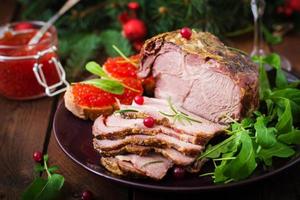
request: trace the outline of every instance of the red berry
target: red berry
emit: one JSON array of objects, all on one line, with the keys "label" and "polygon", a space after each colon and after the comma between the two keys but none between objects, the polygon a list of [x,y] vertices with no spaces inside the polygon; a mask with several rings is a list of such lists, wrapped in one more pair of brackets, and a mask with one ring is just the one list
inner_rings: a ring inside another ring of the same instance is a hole
[{"label": "red berry", "polygon": [[123,26],[123,33],[126,38],[133,41],[136,40],[140,40],[146,36],[146,31],[147,33],[146,27],[143,21],[138,19],[129,19]]},{"label": "red berry", "polygon": [[186,27],[185,27],[181,29],[180,32],[181,36],[184,38],[189,40],[192,34],[192,32],[190,28]]},{"label": "red berry", "polygon": [[122,24],[124,24],[129,20],[129,16],[127,12],[122,12],[124,13],[119,14],[118,19],[121,23]]},{"label": "red berry", "polygon": [[136,96],[134,99],[135,103],[139,105],[143,105],[144,101],[144,97],[142,96]]},{"label": "red berry", "polygon": [[140,6],[138,2],[130,2],[128,3],[128,7],[130,10],[134,10],[134,11],[138,10]]},{"label": "red berry", "polygon": [[36,151],[35,153],[34,151],[33,157],[34,161],[39,162],[41,162],[43,157],[43,155],[40,151]]},{"label": "red berry", "polygon": [[16,24],[14,28],[16,30],[26,30],[34,28],[33,27],[33,25],[29,23],[25,22],[21,22],[17,24]]},{"label": "red berry", "polygon": [[146,127],[151,128],[154,126],[155,121],[153,117],[148,117],[144,119],[143,122]]},{"label": "red berry", "polygon": [[185,170],[181,167],[175,167],[173,170],[173,177],[179,179],[183,178],[185,175]]},{"label": "red berry", "polygon": [[81,198],[83,200],[91,200],[93,197],[93,195],[91,191],[87,190],[83,192]]}]

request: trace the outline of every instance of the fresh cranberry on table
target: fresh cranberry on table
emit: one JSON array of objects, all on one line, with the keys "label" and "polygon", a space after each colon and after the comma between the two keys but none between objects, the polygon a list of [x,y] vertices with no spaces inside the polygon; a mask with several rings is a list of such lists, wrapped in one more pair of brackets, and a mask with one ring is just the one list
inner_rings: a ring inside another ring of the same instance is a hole
[{"label": "fresh cranberry on table", "polygon": [[190,28],[186,27],[185,27],[181,29],[180,32],[181,36],[186,39],[190,39],[190,38],[192,34],[192,30]]},{"label": "fresh cranberry on table", "polygon": [[155,121],[153,117],[148,117],[144,119],[143,122],[146,127],[151,128],[154,126]]},{"label": "fresh cranberry on table", "polygon": [[134,100],[136,104],[141,105],[143,105],[144,101],[144,97],[142,96],[135,96]]},{"label": "fresh cranberry on table", "polygon": [[43,157],[43,154],[39,151],[37,151],[33,153],[33,157],[34,161],[39,162],[41,162]]},{"label": "fresh cranberry on table", "polygon": [[184,168],[180,167],[174,167],[173,171],[172,171],[173,173],[173,177],[177,179],[180,179],[184,177],[185,176],[185,172]]},{"label": "fresh cranberry on table", "polygon": [[87,190],[83,192],[81,198],[83,200],[91,200],[93,197],[93,195],[91,191]]}]

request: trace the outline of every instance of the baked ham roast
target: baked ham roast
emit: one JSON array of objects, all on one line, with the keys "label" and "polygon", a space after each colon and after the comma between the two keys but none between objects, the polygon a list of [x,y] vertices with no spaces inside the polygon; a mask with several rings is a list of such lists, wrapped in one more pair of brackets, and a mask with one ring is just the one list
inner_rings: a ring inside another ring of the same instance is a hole
[{"label": "baked ham roast", "polygon": [[[93,133],[94,137],[93,142],[94,147],[102,155],[101,162],[109,171],[119,175],[124,175],[133,174],[139,176],[144,176],[156,179],[161,179],[173,165],[184,167],[189,171],[196,172],[200,170],[202,161],[197,161],[196,158],[204,149],[207,142],[217,134],[222,132],[226,126],[211,122],[203,118],[183,110],[178,107],[173,105],[176,110],[188,116],[190,120],[180,120],[174,121],[174,118],[166,116],[165,114],[172,114],[171,104],[167,100],[144,97],[144,105],[139,105],[134,103],[131,105],[120,105],[121,110],[107,117],[101,116],[96,119],[93,126]],[[150,116],[155,119],[155,125],[151,128],[146,127],[143,123],[143,119]]]},{"label": "baked ham roast", "polygon": [[[205,160],[198,160],[197,156],[205,149],[205,145],[214,137],[226,129],[231,119],[240,120],[257,108],[259,102],[258,93],[258,72],[256,66],[250,61],[248,57],[237,50],[227,47],[214,36],[206,32],[193,32],[189,40],[182,37],[178,31],[161,34],[146,41],[141,52],[141,61],[138,76],[142,78],[154,78],[156,83],[154,91],[155,98],[144,97],[144,104],[120,105],[121,111],[108,116],[101,116],[96,119],[93,126],[93,146],[101,155],[101,162],[103,166],[114,174],[123,175],[132,175],[140,177],[146,177],[158,180],[162,179],[170,168],[174,166],[179,166],[190,172],[199,172]],[[150,115],[155,121],[154,127],[149,128],[144,125],[143,120]],[[182,114],[181,118],[174,118],[178,113]],[[172,104],[166,99],[171,99]]]},{"label": "baked ham roast", "polygon": [[239,120],[253,111],[257,108],[259,102],[258,93],[258,74],[257,67],[250,61],[249,57],[245,55],[240,51],[226,46],[215,36],[207,32],[197,32],[193,31],[190,39],[188,40],[182,37],[179,30],[158,35],[146,41],[141,51],[141,57],[140,69],[138,73],[139,77],[144,78],[152,75],[156,80],[156,85],[154,93],[155,97],[165,99],[171,97],[173,101],[184,109],[211,121],[223,123],[229,122],[228,118],[224,118],[225,115],[234,119]]}]

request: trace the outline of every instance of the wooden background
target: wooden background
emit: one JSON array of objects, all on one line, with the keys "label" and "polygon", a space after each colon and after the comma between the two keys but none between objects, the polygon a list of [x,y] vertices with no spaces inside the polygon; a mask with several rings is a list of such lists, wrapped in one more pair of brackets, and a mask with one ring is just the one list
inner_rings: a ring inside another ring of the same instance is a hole
[{"label": "wooden background", "polygon": [[[33,179],[34,176],[32,155],[34,151],[39,150],[49,154],[50,158],[50,163],[60,166],[59,172],[65,177],[66,182],[63,188],[61,199],[80,199],[80,193],[87,189],[92,191],[96,199],[111,200],[139,200],[190,199],[221,198],[222,200],[233,199],[258,200],[262,199],[271,200],[300,200],[300,163],[278,175],[263,181],[241,187],[212,192],[190,193],[181,194],[173,193],[162,193],[138,190],[119,185],[108,181],[89,172],[76,164],[62,152],[57,143],[52,132],[52,124],[53,118],[58,102],[58,97],[52,98],[47,98],[31,101],[14,101],[5,99],[0,97],[0,199],[19,199],[22,192]],[[268,49],[285,55],[293,63],[293,71],[300,76],[300,36],[296,34],[290,34],[283,39],[285,41],[281,44]],[[0,24],[11,20],[14,7],[14,1],[8,0],[1,0],[0,7]],[[228,43],[243,50],[249,52],[252,47],[252,36],[247,35],[237,38]]]}]

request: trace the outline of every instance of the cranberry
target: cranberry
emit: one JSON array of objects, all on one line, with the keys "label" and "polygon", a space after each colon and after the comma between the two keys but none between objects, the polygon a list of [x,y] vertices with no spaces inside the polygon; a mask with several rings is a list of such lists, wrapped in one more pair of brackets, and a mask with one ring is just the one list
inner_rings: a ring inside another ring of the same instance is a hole
[{"label": "cranberry", "polygon": [[173,170],[173,177],[177,179],[180,179],[184,177],[185,175],[185,170],[181,167],[175,167]]},{"label": "cranberry", "polygon": [[142,96],[135,96],[134,99],[135,103],[139,105],[143,105],[144,101],[144,97]]},{"label": "cranberry", "polygon": [[91,191],[87,190],[83,192],[81,196],[81,199],[84,200],[91,200],[93,197],[93,195]]},{"label": "cranberry", "polygon": [[150,128],[154,126],[155,121],[153,117],[149,117],[145,118],[143,122],[146,127]]},{"label": "cranberry", "polygon": [[43,157],[43,155],[40,151],[36,151],[35,153],[34,151],[33,157],[34,161],[39,162],[41,162]]},{"label": "cranberry", "polygon": [[180,32],[181,36],[186,39],[190,39],[190,38],[192,34],[192,30],[190,28],[186,27],[185,27],[181,29]]},{"label": "cranberry", "polygon": [[131,10],[138,10],[140,6],[138,2],[129,2],[128,4],[128,8]]}]

